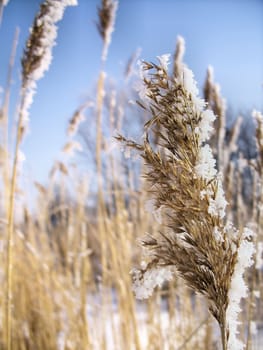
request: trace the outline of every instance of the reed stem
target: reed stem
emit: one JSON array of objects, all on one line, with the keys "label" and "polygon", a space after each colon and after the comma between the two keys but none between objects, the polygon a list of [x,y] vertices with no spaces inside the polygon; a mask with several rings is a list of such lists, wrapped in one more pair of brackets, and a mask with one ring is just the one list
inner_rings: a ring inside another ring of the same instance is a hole
[{"label": "reed stem", "polygon": [[18,153],[20,144],[21,144],[23,132],[22,126],[23,114],[23,108],[25,103],[26,97],[26,89],[22,89],[22,94],[20,107],[19,112],[19,117],[17,127],[17,131],[15,149],[12,171],[12,175],[11,179],[9,197],[8,215],[7,236],[7,257],[6,274],[7,278],[6,301],[7,299],[6,308],[6,334],[7,350],[12,350],[12,293],[13,285],[12,281],[13,273],[12,265],[13,259],[13,247],[14,225],[14,214],[15,196],[17,177]]},{"label": "reed stem", "polygon": [[227,331],[226,318],[224,315],[223,320],[220,325],[221,337],[222,346],[222,350],[228,350],[227,345]]}]

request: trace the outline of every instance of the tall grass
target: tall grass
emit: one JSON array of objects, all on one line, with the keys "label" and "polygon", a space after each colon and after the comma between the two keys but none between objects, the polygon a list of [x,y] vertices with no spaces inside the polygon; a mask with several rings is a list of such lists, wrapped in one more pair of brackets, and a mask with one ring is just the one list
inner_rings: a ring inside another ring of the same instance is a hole
[{"label": "tall grass", "polygon": [[[202,112],[197,110],[194,103],[201,103],[194,94],[186,92],[183,57],[185,46],[182,38],[178,39],[171,75],[166,68],[167,56],[159,56],[159,63],[145,63],[141,75],[147,88],[138,90],[141,97],[146,91],[146,104],[139,102],[143,109],[133,109],[138,115],[138,130],[145,119],[153,118],[146,124],[144,144],[120,138],[143,155],[144,161],[128,158],[129,151],[120,152],[120,145],[112,144],[116,127],[121,134],[128,132],[122,119],[130,98],[124,99],[122,94],[107,89],[107,79],[104,71],[117,8],[117,1],[103,1],[99,10],[98,29],[103,41],[101,63],[96,96],[78,107],[69,122],[64,149],[64,158],[55,162],[46,184],[34,183],[37,193],[34,212],[30,211],[27,204],[20,205],[20,216],[16,216],[18,168],[21,160],[21,143],[28,125],[30,107],[36,88],[36,83],[48,69],[55,37],[47,39],[48,33],[56,31],[56,22],[60,20],[67,5],[74,5],[74,1],[46,1],[42,4],[34,22],[22,59],[22,81],[15,149],[13,155],[7,148],[7,137],[0,146],[5,149],[6,159],[4,166],[0,168],[2,177],[1,188],[6,190],[0,215],[0,279],[5,288],[0,290],[0,348],[20,350],[119,349],[170,349],[221,349],[220,335],[208,308],[221,327],[223,349],[230,349],[228,332],[232,322],[225,323],[227,306],[230,302],[229,290],[238,256],[237,251],[242,245],[241,237],[229,238],[223,213],[225,204],[221,203],[214,216],[211,204],[224,186],[227,196],[226,222],[230,218],[242,233],[248,220],[256,235],[253,239],[256,247],[256,264],[247,275],[246,282],[249,287],[249,296],[242,306],[240,333],[239,337],[247,349],[256,349],[255,327],[262,327],[262,165],[262,115],[254,111],[256,121],[257,159],[238,162],[237,144],[240,127],[239,119],[229,132],[226,128],[226,112],[222,97],[212,78],[212,70],[208,71],[204,94],[210,107],[219,118],[211,125],[202,123],[203,130],[215,131],[211,143],[222,178],[217,177],[215,169],[209,169],[210,179],[202,178],[202,168],[194,178],[203,145],[200,134],[193,131],[200,126]],[[94,140],[91,144],[95,165],[93,172],[84,173],[71,166],[71,153],[84,147],[85,113],[91,113],[95,127]],[[159,279],[151,282],[160,285],[149,300],[136,301],[131,270],[140,265],[141,249],[137,239],[147,232],[143,242],[150,252],[136,277],[143,279],[146,273]],[[7,84],[5,101],[1,108],[1,133],[8,136],[8,106],[9,85]],[[250,182],[253,194],[249,202],[245,201],[242,191],[247,182],[243,173],[250,169]],[[154,270],[158,266],[162,268],[169,266],[166,276],[168,280],[162,287],[160,282],[165,276],[156,276]],[[10,82],[16,43],[15,39],[8,78]],[[144,75],[149,68],[154,70],[153,81]],[[96,189],[88,184],[93,183],[93,176],[98,178]],[[179,272],[174,280],[174,264]],[[196,295],[191,288],[206,296]],[[155,202],[149,201],[150,194],[155,198]],[[208,119],[212,122],[212,114],[207,114]],[[244,242],[251,244],[249,236]]]}]

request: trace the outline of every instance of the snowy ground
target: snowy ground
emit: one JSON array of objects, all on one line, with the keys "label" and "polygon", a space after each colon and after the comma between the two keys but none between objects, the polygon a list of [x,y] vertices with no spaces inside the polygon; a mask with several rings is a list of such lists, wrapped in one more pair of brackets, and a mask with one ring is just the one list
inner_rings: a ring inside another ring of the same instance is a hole
[{"label": "snowy ground", "polygon": [[[136,317],[141,349],[144,350],[158,349],[163,350],[180,350],[185,339],[184,334],[188,334],[189,321],[196,333],[193,337],[194,344],[199,343],[201,349],[203,342],[206,332],[206,320],[197,315],[192,317],[187,323],[187,319],[181,320],[179,312],[176,312],[172,322],[165,304],[160,307],[161,312],[157,312],[153,319],[154,324],[149,324],[149,314],[145,303],[138,303],[136,309]],[[122,324],[121,317],[117,310],[117,304],[115,299],[111,306],[103,311],[101,307],[101,298],[92,296],[92,301],[87,308],[88,317],[90,328],[90,332],[94,349],[98,350],[102,349],[101,339],[103,339],[103,333],[107,350],[122,350],[126,349],[123,339],[121,341],[120,331]],[[253,342],[250,350],[263,350],[263,323],[258,328],[257,334],[253,336]],[[218,339],[218,342],[215,342],[213,350],[217,350],[221,349],[219,332],[217,324],[212,325],[213,333],[213,339]],[[135,350],[136,347],[129,344],[129,350]],[[151,344],[153,338],[156,344]],[[193,327],[193,319],[196,323]],[[188,331],[187,332],[184,333],[184,329]]]}]

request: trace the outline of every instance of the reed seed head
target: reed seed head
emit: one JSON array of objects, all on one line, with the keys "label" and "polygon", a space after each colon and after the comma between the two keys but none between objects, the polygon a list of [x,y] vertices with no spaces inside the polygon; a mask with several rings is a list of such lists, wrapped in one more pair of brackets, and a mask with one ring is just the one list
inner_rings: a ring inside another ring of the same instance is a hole
[{"label": "reed seed head", "polygon": [[114,31],[114,28],[116,13],[118,5],[118,1],[114,0],[102,0],[102,2],[101,7],[98,8],[98,12],[99,20],[97,24],[97,27],[100,34],[104,43],[103,51],[102,56],[102,60],[104,61],[106,60],[109,44],[110,46],[112,32]]},{"label": "reed seed head", "polygon": [[[182,64],[177,77],[170,76],[167,69],[169,60],[168,55],[158,57],[158,63],[141,62],[141,74],[143,87],[139,91],[143,101],[138,103],[151,114],[152,118],[145,124],[144,144],[138,144],[121,136],[116,137],[128,146],[138,150],[146,165],[145,179],[148,185],[148,192],[153,201],[153,212],[161,216],[163,227],[157,235],[148,235],[142,239],[142,245],[146,251],[146,266],[134,272],[134,281],[135,289],[140,297],[149,295],[149,290],[153,288],[152,276],[157,274],[155,269],[174,268],[187,284],[197,292],[206,296],[209,303],[209,310],[221,326],[227,324],[227,335],[232,345],[236,336],[236,322],[240,298],[246,295],[244,282],[238,290],[236,280],[243,281],[244,268],[251,265],[254,250],[250,231],[246,229],[241,233],[230,224],[225,224],[225,211],[226,203],[221,177],[217,172],[211,148],[206,143],[213,130],[212,124],[215,119],[213,112],[207,108],[203,100],[199,98],[196,83],[189,68]],[[152,140],[158,138],[158,145],[153,144]],[[146,290],[142,289],[146,282]]]}]

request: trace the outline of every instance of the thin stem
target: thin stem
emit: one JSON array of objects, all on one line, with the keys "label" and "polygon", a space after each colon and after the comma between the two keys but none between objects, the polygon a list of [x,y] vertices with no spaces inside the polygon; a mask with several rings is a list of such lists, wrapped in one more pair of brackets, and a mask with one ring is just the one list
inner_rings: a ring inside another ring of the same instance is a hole
[{"label": "thin stem", "polygon": [[8,158],[9,160],[8,153],[8,142],[9,144],[8,135],[8,114],[10,95],[12,78],[12,74],[14,65],[19,34],[19,28],[16,28],[11,54],[9,62],[7,77],[5,91],[2,108],[3,128],[4,128],[3,132],[4,154],[5,158],[4,163],[4,169],[3,173],[4,179],[4,199],[5,213],[9,212],[8,211],[9,185],[9,169]]},{"label": "thin stem", "polygon": [[223,319],[223,320],[220,325],[221,336],[222,346],[222,350],[227,350],[227,329],[226,320],[224,316]]},{"label": "thin stem", "polygon": [[[97,217],[98,231],[100,236],[101,248],[101,255],[102,277],[102,284],[104,288],[106,286],[107,274],[107,252],[106,239],[103,219],[105,214],[104,207],[103,191],[102,168],[102,160],[101,156],[102,142],[102,115],[104,99],[104,62],[102,62],[102,66],[100,71],[98,83],[97,88],[97,109],[96,132],[96,166],[98,182],[97,213]],[[104,322],[106,318],[106,312],[105,307],[107,304],[107,298],[106,293],[103,287],[102,304],[102,315]],[[104,329],[103,336],[103,341],[101,347],[102,349],[106,349],[106,335]]]},{"label": "thin stem", "polygon": [[23,109],[25,101],[26,95],[26,90],[23,89],[19,113],[19,118],[18,120],[17,131],[15,149],[13,164],[9,196],[8,218],[7,235],[7,263],[6,268],[7,282],[6,297],[7,301],[6,306],[6,330],[7,350],[12,350],[12,291],[13,287],[12,282],[13,271],[12,267],[13,249],[14,218],[14,213],[15,195],[17,174],[18,156],[19,147],[21,143],[23,133],[22,131]]},{"label": "thin stem", "polygon": [[182,345],[180,345],[180,347],[176,350],[183,350],[186,346],[199,331],[208,320],[208,317],[204,319],[190,334],[184,341]]}]

